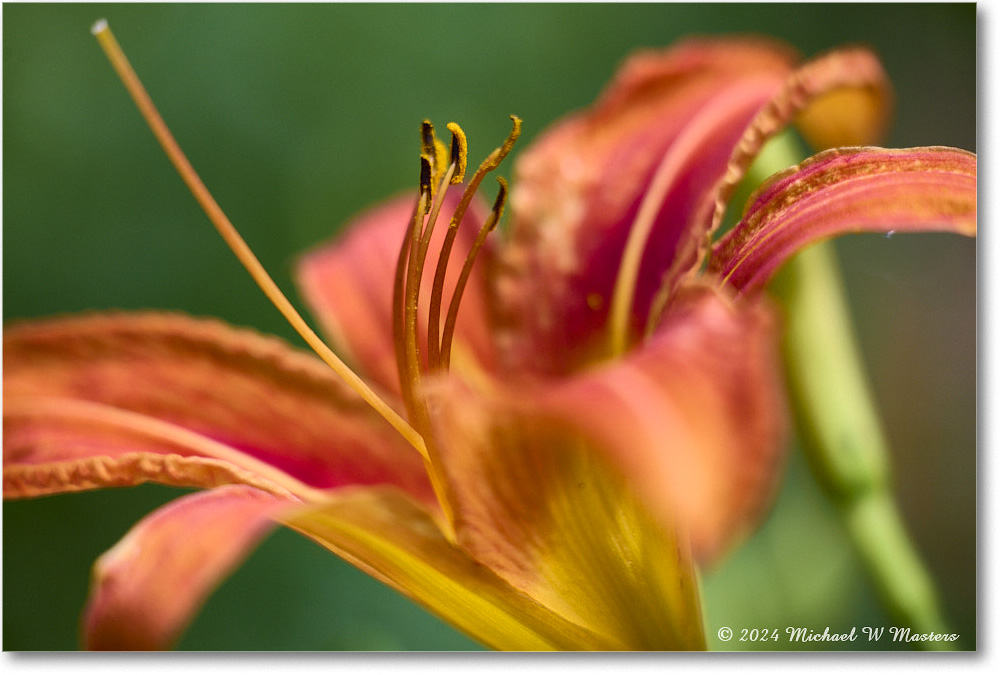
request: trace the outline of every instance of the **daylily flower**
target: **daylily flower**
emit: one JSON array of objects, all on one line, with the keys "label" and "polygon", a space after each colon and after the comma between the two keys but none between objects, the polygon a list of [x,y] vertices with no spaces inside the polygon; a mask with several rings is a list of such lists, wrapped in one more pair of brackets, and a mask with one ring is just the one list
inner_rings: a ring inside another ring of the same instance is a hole
[{"label": "daylily flower", "polygon": [[163,313],[105,314],[18,323],[4,331],[4,497],[19,498],[152,481],[201,489],[150,514],[97,562],[83,630],[90,648],[163,648],[172,644],[207,595],[276,522],[291,526],[413,599],[487,646],[506,649],[699,649],[705,646],[694,565],[714,559],[757,524],[778,479],[786,428],[774,310],[760,290],[780,264],[808,244],[846,232],[940,230],[975,234],[976,157],[961,150],[934,147],[903,150],[851,147],[829,150],[774,176],[757,190],[733,231],[713,243],[727,200],[766,140],[792,121],[817,147],[861,146],[878,140],[888,119],[889,87],[876,58],[864,49],[845,49],[796,67],[797,56],[784,46],[758,39],[697,40],[631,57],[593,107],[557,123],[518,159],[513,179],[511,232],[504,242],[486,238],[505,210],[506,184],[490,210],[474,196],[479,182],[511,150],[521,123],[458,192],[465,169],[465,135],[453,124],[450,151],[423,125],[421,189],[361,215],[337,240],[306,255],[297,270],[302,292],[334,345],[365,378],[363,382],[308,338],[333,369],[275,339],[213,321]]}]

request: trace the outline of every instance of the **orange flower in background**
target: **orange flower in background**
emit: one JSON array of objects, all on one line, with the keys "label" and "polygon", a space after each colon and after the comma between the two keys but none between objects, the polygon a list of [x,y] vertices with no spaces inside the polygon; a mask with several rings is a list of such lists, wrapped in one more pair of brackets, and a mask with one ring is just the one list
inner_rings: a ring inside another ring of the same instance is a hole
[{"label": "orange flower in background", "polygon": [[276,340],[214,322],[169,314],[109,314],[19,323],[4,332],[4,496],[16,498],[145,482],[203,488],[152,513],[98,561],[84,624],[89,648],[164,648],[172,644],[217,582],[278,522],[302,532],[490,647],[509,649],[699,649],[705,646],[695,564],[714,559],[757,524],[779,477],[785,416],[773,310],[759,291],[783,260],[810,243],[845,232],[941,230],[975,234],[975,156],[949,148],[886,150],[863,146],[828,150],[769,179],[751,198],[742,220],[724,237],[713,241],[728,198],[765,141],[792,120],[819,147],[875,143],[888,116],[888,85],[875,57],[860,48],[835,52],[804,65],[784,46],[760,40],[701,40],[631,57],[593,107],[558,123],[518,158],[512,182],[510,236],[487,238],[505,211],[506,186],[490,210],[474,196],[479,183],[511,150],[521,123],[463,187],[465,135],[453,124],[450,150],[423,126],[421,189],[360,216],[336,241],[305,256],[297,273],[302,292],[337,349],[365,377],[362,382]]}]

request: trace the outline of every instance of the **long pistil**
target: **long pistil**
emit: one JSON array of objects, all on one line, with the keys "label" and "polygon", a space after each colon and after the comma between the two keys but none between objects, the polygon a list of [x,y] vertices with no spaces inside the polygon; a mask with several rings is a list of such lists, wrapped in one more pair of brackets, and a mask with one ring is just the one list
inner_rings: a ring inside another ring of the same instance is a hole
[{"label": "long pistil", "polygon": [[383,400],[332,351],[313,331],[279,289],[206,188],[172,135],[114,37],[106,22],[102,19],[94,24],[92,31],[161,146],[197,201],[224,240],[264,293],[296,331],[324,362],[385,419],[423,456],[427,457],[426,444],[420,434]]},{"label": "long pistil", "polygon": [[422,228],[425,210],[419,207],[421,202],[426,204],[431,191],[430,170],[432,160],[422,154],[421,193],[415,217],[411,224],[411,229],[406,276],[403,294],[403,339],[405,373],[400,374],[408,383],[407,405],[410,416],[418,430],[426,432],[429,422],[425,406],[419,398],[420,394],[421,366],[419,350],[419,320],[418,315],[421,274],[420,255]]}]

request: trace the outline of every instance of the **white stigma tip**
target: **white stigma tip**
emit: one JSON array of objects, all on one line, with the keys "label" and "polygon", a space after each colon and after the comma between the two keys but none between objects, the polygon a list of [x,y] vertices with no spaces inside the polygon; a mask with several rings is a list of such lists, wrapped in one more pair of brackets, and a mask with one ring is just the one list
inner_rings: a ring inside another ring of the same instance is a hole
[{"label": "white stigma tip", "polygon": [[102,18],[98,20],[92,25],[91,30],[92,34],[95,35],[106,30],[108,26],[106,20]]}]

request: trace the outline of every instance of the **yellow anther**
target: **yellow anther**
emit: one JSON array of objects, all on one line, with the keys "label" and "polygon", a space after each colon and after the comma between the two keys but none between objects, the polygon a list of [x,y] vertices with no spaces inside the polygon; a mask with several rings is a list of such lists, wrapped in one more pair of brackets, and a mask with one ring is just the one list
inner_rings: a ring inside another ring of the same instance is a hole
[{"label": "yellow anther", "polygon": [[468,152],[466,135],[457,123],[452,122],[447,125],[448,130],[452,133],[451,152],[451,161],[456,167],[455,172],[451,180],[451,184],[457,184],[463,182],[467,165]]}]

